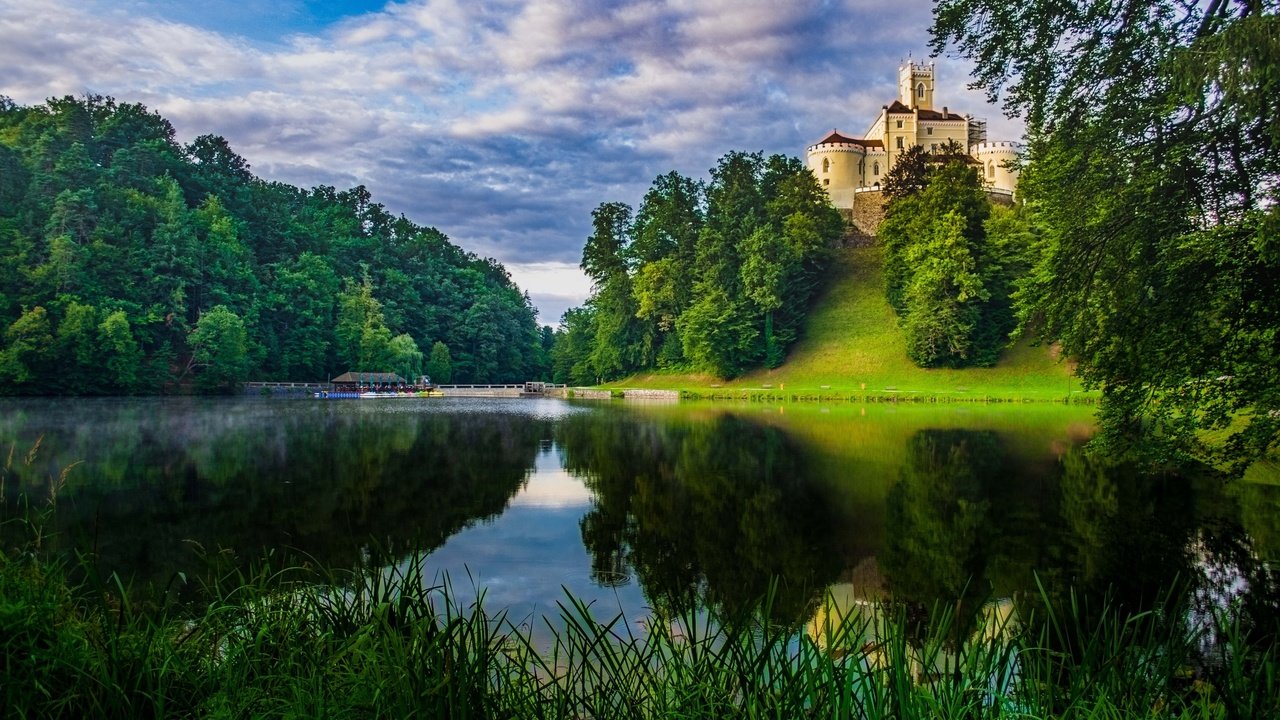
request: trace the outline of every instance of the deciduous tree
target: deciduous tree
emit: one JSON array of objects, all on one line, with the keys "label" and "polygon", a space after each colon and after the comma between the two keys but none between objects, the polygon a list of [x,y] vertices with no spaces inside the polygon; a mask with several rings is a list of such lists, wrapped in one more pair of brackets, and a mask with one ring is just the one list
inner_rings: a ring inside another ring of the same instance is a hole
[{"label": "deciduous tree", "polygon": [[[1120,447],[1160,445],[1161,457],[1185,453],[1214,459],[1240,470],[1280,445],[1280,282],[1280,72],[1280,18],[1273,0],[1222,0],[1191,4],[1167,1],[1120,7],[1098,0],[1069,4],[1036,0],[1014,6],[992,0],[942,0],[937,4],[932,42],[937,52],[952,48],[975,63],[976,84],[1026,118],[1030,143],[1019,191],[1043,232],[1042,257],[1020,297],[1023,322],[1045,338],[1059,341],[1088,385],[1103,389],[1104,439]],[[1206,430],[1225,431],[1226,443],[1206,445]]]}]

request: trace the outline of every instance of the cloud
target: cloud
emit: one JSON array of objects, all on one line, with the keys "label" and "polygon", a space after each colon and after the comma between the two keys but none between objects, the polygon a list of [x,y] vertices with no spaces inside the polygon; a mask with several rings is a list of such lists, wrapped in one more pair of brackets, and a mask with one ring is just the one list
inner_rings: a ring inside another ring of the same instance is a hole
[{"label": "cloud", "polygon": [[[555,322],[566,303],[584,298],[588,288],[575,269],[595,204],[616,200],[636,204],[655,175],[674,169],[700,178],[729,149],[796,153],[833,126],[860,134],[895,93],[896,64],[909,52],[924,55],[930,8],[928,0],[908,0],[888,6],[867,0],[778,2],[771,0],[409,0],[361,5],[370,10],[320,22],[301,2],[274,6],[254,0],[245,10],[262,28],[243,30],[247,21],[221,22],[228,0],[171,12],[171,4],[134,0],[125,5],[65,0],[0,0],[0,91],[25,104],[88,90],[146,104],[170,118],[184,141],[206,133],[223,134],[262,177],[308,186],[364,184],[390,211],[439,228],[461,246],[507,263],[525,283],[554,275],[552,287],[529,287],[547,322]],[[989,117],[993,137],[1016,137],[1022,130],[965,88],[967,68],[960,62],[939,58],[939,104]]]}]

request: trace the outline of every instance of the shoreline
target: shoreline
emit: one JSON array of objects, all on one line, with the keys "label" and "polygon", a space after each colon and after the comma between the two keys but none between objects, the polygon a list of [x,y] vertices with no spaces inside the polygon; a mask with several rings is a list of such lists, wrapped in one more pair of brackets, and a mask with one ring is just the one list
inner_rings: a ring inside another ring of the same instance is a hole
[{"label": "shoreline", "polygon": [[602,386],[594,388],[566,388],[560,397],[582,399],[663,400],[672,401],[740,401],[770,403],[778,402],[797,403],[843,403],[858,404],[887,403],[938,404],[1037,404],[1096,405],[1101,398],[1097,392],[1074,391],[1069,395],[1039,397],[1000,393],[941,392],[920,390],[842,391],[806,389],[790,392],[781,389],[761,388],[730,389],[726,388],[690,389],[621,388]]}]

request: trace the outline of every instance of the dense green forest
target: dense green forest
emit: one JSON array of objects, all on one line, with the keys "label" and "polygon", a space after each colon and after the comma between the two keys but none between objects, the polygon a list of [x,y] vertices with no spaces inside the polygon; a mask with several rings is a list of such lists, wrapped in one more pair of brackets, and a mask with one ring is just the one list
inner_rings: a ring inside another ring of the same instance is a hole
[{"label": "dense green forest", "polygon": [[551,330],[537,327],[532,305],[499,263],[461,250],[438,231],[390,214],[361,186],[341,191],[323,186],[308,190],[257,178],[223,138],[205,134],[184,147],[168,121],[143,106],[93,96],[57,99],[29,108],[0,97],[0,394],[105,394],[227,390],[244,380],[322,381],[344,371],[394,371],[408,377],[427,370],[443,381],[522,381],[547,373]]},{"label": "dense green forest", "polygon": [[940,0],[935,9],[932,49],[972,60],[976,85],[1026,120],[1029,144],[1019,184],[1035,262],[1015,294],[1016,313],[1026,330],[1059,343],[1087,384],[1103,389],[1103,440],[1119,451],[1137,439],[1156,439],[1157,459],[1184,450],[1239,471],[1255,459],[1280,452],[1280,3],[1270,0],[1217,0],[1199,5],[1165,1],[1123,8],[1102,0],[1066,4],[1036,0],[1014,6],[995,0]]},{"label": "dense green forest", "polygon": [[908,356],[921,367],[993,366],[1016,326],[1011,292],[1029,271],[1030,233],[1021,208],[996,205],[989,199],[974,165],[957,145],[932,155],[919,146],[909,147],[885,179],[886,215],[877,235],[884,251],[887,300],[898,315],[906,339]]},{"label": "dense green forest", "polygon": [[842,232],[842,220],[809,170],[797,158],[732,151],[720,159],[706,184],[673,172],[657,177],[635,213],[626,203],[603,203],[593,212],[593,232],[584,246],[582,268],[593,281],[593,293],[584,306],[566,312],[552,355],[555,381],[587,385],[652,368],[683,368],[729,378],[761,364],[774,368],[783,361],[787,347],[797,338],[810,301],[826,266],[829,248]]}]

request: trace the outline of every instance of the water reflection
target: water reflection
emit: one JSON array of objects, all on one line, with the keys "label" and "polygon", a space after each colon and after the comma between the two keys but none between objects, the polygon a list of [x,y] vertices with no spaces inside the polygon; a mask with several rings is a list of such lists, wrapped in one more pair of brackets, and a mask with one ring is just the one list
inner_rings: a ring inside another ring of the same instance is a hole
[{"label": "water reflection", "polygon": [[[1229,600],[1256,608],[1254,632],[1273,632],[1277,586],[1268,564],[1280,555],[1280,487],[1223,483],[1209,472],[1142,473],[1132,464],[1099,461],[1082,451],[1089,411],[1049,407],[984,409],[870,407],[636,406],[441,400],[368,402],[139,400],[9,401],[0,406],[0,439],[19,459],[7,481],[41,485],[71,462],[80,461],[60,493],[56,521],[61,546],[94,554],[101,568],[163,585],[173,572],[199,570],[192,548],[227,549],[243,560],[271,552],[342,569],[363,561],[371,550],[431,549],[426,577],[449,571],[455,585],[475,582],[487,589],[490,607],[511,608],[515,618],[552,611],[563,590],[637,616],[648,606],[671,611],[701,602],[730,615],[774,590],[773,619],[793,628],[833,610],[824,605],[828,591],[851,603],[885,599],[921,622],[935,604],[955,607],[957,634],[971,632],[986,614],[1036,599],[1039,586],[1076,589],[1136,609],[1150,607],[1175,579],[1206,611]],[[23,451],[42,437],[35,464],[22,465]]]},{"label": "water reflection", "polygon": [[393,407],[358,403],[139,401],[25,404],[5,416],[1,435],[23,448],[43,437],[36,465],[16,468],[29,485],[78,460],[59,496],[55,519],[63,545],[96,554],[100,567],[145,581],[166,582],[170,573],[194,568],[193,548],[230,551],[246,559],[275,551],[278,563],[313,561],[329,567],[352,567],[373,544],[386,551],[414,547],[430,550],[472,522],[499,514],[522,486],[542,442],[549,437],[551,419],[522,408],[515,412],[499,407],[446,408],[404,399]]},{"label": "water reflection", "polygon": [[983,582],[994,553],[993,541],[999,524],[993,513],[1009,511],[1011,498],[997,497],[1009,478],[1007,453],[997,434],[991,431],[925,430],[912,435],[908,442],[907,461],[887,499],[885,545],[879,561],[894,598],[921,611],[940,600],[961,599],[959,624],[966,629],[981,602],[989,596],[989,583]]},{"label": "water reflection", "polygon": [[675,611],[700,602],[731,614],[756,602],[776,583],[773,613],[793,624],[811,614],[823,589],[836,579],[842,559],[830,551],[830,539],[840,531],[840,521],[823,486],[814,482],[808,459],[783,431],[728,414],[702,419],[651,419],[624,413],[567,418],[556,433],[569,471],[581,476],[596,499],[580,524],[582,539],[591,553],[593,574],[601,584],[623,583],[634,573],[651,604]]}]

